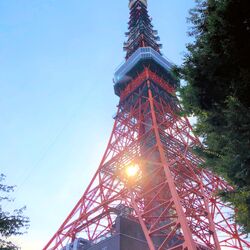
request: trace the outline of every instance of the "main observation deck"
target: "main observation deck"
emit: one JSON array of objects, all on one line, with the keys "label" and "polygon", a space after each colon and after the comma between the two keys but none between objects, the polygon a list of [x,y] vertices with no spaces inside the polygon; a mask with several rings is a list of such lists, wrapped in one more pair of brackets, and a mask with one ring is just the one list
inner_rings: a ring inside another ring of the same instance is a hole
[{"label": "main observation deck", "polygon": [[150,47],[141,47],[134,52],[125,63],[120,66],[116,71],[114,75],[115,92],[118,96],[123,88],[124,89],[127,85],[133,78],[135,76],[146,67],[150,68],[154,71],[156,71],[165,78],[168,82],[174,86],[178,83],[172,74],[172,70],[175,65],[168,60],[159,53]]}]

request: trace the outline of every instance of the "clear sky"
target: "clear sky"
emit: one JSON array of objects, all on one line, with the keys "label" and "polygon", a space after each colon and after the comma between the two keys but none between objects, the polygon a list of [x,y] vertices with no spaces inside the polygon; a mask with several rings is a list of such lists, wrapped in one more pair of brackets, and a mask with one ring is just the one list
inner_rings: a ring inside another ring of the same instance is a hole
[{"label": "clear sky", "polygon": [[[122,48],[129,15],[127,0],[0,0],[0,148],[0,172],[7,175],[7,183],[18,185],[15,194],[15,207],[27,206],[26,214],[31,218],[31,226],[26,235],[17,240],[23,250],[40,250],[56,231],[81,196],[95,171],[104,152],[111,131],[118,98],[114,95],[112,79],[116,67],[123,61],[124,55]],[[194,0],[149,0],[149,12],[153,19],[153,23],[161,38],[164,55],[177,64],[181,64],[186,44],[189,40],[187,33],[189,25],[186,21],[188,11],[194,4]],[[11,209],[11,205],[3,205],[7,209]]]}]

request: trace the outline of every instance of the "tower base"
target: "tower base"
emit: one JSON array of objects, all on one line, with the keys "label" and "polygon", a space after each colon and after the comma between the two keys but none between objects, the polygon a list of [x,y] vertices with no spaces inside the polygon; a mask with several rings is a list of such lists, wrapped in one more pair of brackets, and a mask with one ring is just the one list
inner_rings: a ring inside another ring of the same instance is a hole
[{"label": "tower base", "polygon": [[[88,248],[85,249],[87,250],[141,250],[149,250],[148,245],[140,226],[138,223],[130,219],[120,216],[118,216],[115,223],[114,228],[114,232],[112,236],[104,240],[103,240],[96,244]],[[86,250],[84,249],[78,249],[81,250]]]},{"label": "tower base", "polygon": [[91,243],[83,239],[79,239],[65,247],[61,250],[149,250],[148,245],[140,226],[137,222],[127,218],[118,215],[115,222],[112,235],[108,237],[99,239],[99,243]]},{"label": "tower base", "polygon": [[[60,250],[149,250],[149,248],[146,240],[142,230],[140,224],[132,219],[126,218],[127,217],[118,216],[115,222],[112,235],[108,237],[99,239],[96,243],[91,243],[88,241],[83,239],[79,239]],[[197,245],[197,249],[202,250],[211,250],[205,246]],[[162,240],[163,239],[159,238],[154,240],[159,242],[159,245]]]}]

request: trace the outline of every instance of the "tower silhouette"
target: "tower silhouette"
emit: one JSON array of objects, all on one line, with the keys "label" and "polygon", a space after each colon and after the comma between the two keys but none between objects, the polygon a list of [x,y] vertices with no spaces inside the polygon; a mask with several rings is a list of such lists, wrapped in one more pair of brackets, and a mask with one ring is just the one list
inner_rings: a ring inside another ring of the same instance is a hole
[{"label": "tower silhouette", "polygon": [[202,169],[203,160],[193,153],[194,148],[201,145],[199,140],[192,132],[192,128],[187,118],[180,115],[182,110],[176,95],[176,88],[178,84],[172,72],[173,64],[162,56],[157,31],[153,29],[147,9],[147,0],[130,0],[129,4],[130,12],[129,29],[126,34],[128,38],[124,45],[126,53],[126,61],[116,72],[114,78],[114,90],[120,99],[112,133],[102,160],[92,180],[80,200],[55,234],[43,249],[86,250],[136,250],[180,250],[249,249],[250,245],[246,240],[234,220],[234,209],[228,204],[221,201],[218,192],[233,189],[225,181],[209,171]]}]

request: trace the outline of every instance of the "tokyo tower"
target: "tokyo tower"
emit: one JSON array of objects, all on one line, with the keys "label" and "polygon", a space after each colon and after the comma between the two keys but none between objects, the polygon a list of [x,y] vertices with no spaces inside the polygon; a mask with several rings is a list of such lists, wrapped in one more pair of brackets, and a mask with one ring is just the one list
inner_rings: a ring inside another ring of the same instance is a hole
[{"label": "tokyo tower", "polygon": [[123,45],[126,52],[126,62],[115,72],[114,81],[115,94],[120,97],[117,113],[114,119],[114,125],[108,145],[97,171],[83,195],[55,234],[42,250],[191,250],[250,249],[250,244],[235,222],[234,215],[234,209],[228,204],[223,202],[218,195],[219,190],[233,190],[225,181],[211,172],[200,168],[204,161],[192,152],[194,148],[201,145],[199,140],[192,132],[192,128],[187,118],[180,115],[182,109],[176,96],[176,88],[178,83],[172,72],[173,64],[162,56],[158,33],[153,27],[147,9],[147,0],[129,0],[130,15],[128,32],[126,32],[127,40]]}]

